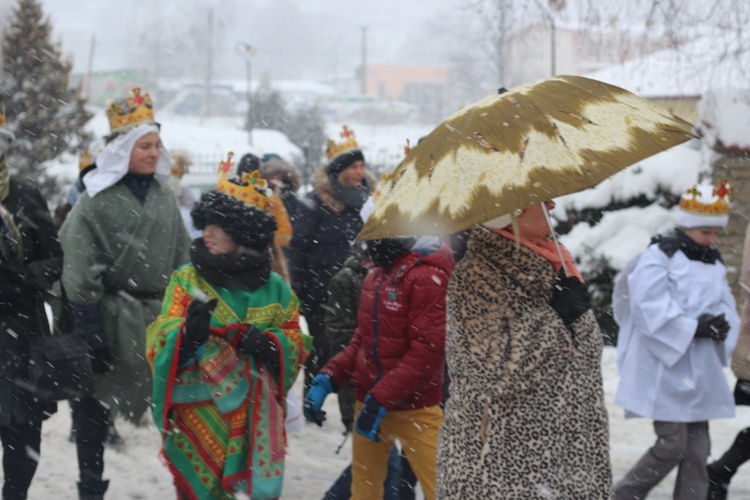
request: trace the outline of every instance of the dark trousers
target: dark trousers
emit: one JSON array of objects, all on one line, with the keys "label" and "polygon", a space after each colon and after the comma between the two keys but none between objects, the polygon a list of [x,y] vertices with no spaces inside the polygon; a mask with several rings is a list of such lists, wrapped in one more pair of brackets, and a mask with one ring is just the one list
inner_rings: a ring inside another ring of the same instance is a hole
[{"label": "dark trousers", "polygon": [[0,437],[3,449],[3,466],[4,480],[2,494],[3,500],[25,500],[30,485],[38,465],[41,439],[41,429],[42,419],[40,418],[22,425],[0,426]]},{"label": "dark trousers", "polygon": [[706,500],[709,484],[706,464],[710,449],[710,440],[708,430],[708,422],[683,423],[654,421],[654,428],[658,440],[641,458],[625,476],[614,486],[614,500],[637,500],[645,498],[652,488],[677,466],[678,470],[673,498],[683,500]]},{"label": "dark trousers", "polygon": [[[399,454],[398,449],[395,445],[391,451],[388,461],[388,474],[384,484],[384,500],[408,500],[414,496],[403,496],[400,482],[402,475],[402,465],[404,462],[408,463],[403,455]],[[342,473],[329,490],[324,494],[324,500],[347,500],[351,498],[351,487],[352,479],[351,464]]]},{"label": "dark trousers", "polygon": [[323,304],[312,304],[305,306],[302,310],[302,314],[306,321],[309,333],[313,338],[313,346],[312,351],[306,362],[305,367],[304,393],[306,394],[312,383],[313,379],[318,372],[327,362],[329,358],[330,347],[324,323],[325,311]]},{"label": "dark trousers", "polygon": [[728,483],[739,467],[750,459],[750,426],[739,432],[730,448],[723,454],[721,458],[709,466],[716,477],[721,479]]},{"label": "dark trousers", "polygon": [[76,430],[76,441],[79,470],[79,490],[82,498],[98,498],[103,495],[107,488],[109,482],[102,479],[104,464],[104,445],[106,438],[106,431],[109,420],[109,410],[97,400],[91,397],[85,397],[78,401],[71,401],[74,426]]}]

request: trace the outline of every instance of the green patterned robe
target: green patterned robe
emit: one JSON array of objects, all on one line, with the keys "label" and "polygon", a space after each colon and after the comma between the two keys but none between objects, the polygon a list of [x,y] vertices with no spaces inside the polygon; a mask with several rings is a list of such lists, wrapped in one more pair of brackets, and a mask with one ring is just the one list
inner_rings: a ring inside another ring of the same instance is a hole
[{"label": "green patterned robe", "polygon": [[[174,273],[166,293],[159,318],[148,328],[147,359],[153,370],[154,384],[153,390],[154,418],[162,434],[164,456],[174,477],[176,488],[196,499],[212,499],[233,498],[233,491],[245,491],[255,499],[279,497],[283,482],[285,446],[285,396],[295,379],[311,348],[311,338],[299,330],[298,299],[278,274],[271,273],[268,282],[254,290],[230,290],[213,286],[199,275],[192,264],[187,264]],[[183,367],[178,366],[181,332],[187,310],[197,289],[219,300],[211,320],[211,336],[196,358]],[[247,323],[252,323],[276,343],[281,368],[278,380],[254,356],[242,354],[236,347]]]},{"label": "green patterned robe", "polygon": [[153,180],[144,205],[120,182],[92,197],[84,192],[68,216],[60,231],[60,239],[64,253],[64,267],[62,281],[69,300],[84,304],[99,304],[106,341],[113,359],[113,367],[107,374],[97,374],[94,397],[106,404],[114,414],[120,413],[135,423],[147,411],[151,392],[150,372],[144,357],[146,329],[159,312],[162,294],[173,271],[188,260],[189,240],[171,190]]}]

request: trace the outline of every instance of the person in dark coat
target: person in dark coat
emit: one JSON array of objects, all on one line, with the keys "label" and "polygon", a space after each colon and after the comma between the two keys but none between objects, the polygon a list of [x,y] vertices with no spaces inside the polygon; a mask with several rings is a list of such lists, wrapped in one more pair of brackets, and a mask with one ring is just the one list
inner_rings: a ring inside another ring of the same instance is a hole
[{"label": "person in dark coat", "polygon": [[363,225],[359,212],[375,186],[375,178],[365,170],[364,155],[351,135],[351,131],[345,130],[346,136],[343,143],[336,144],[329,140],[328,149],[329,164],[316,170],[312,183],[314,189],[302,199],[298,207],[296,221],[293,228],[290,256],[292,285],[301,302],[300,310],[307,323],[309,332],[314,337],[313,352],[308,359],[305,372],[305,391],[309,386],[313,377],[329,357],[329,341],[325,333],[324,318],[330,280],[345,262],[351,244]]},{"label": "person in dark coat", "polygon": [[44,306],[45,296],[62,273],[63,253],[45,200],[36,187],[11,179],[4,155],[14,136],[2,127],[4,121],[0,115],[0,435],[3,449],[3,482],[2,498],[6,500],[25,499],[39,460],[42,422],[56,411],[56,404],[41,402],[30,393],[29,355],[31,345],[43,335],[49,335],[49,328]]}]

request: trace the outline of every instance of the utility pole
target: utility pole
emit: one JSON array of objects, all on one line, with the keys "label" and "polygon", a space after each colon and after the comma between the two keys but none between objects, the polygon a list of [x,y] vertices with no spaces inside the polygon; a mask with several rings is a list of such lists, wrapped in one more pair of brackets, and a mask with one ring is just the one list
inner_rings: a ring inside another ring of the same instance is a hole
[{"label": "utility pole", "polygon": [[542,4],[540,0],[535,0],[537,5],[550,22],[550,44],[551,66],[551,76],[555,76],[556,72],[556,29],[555,20],[553,15],[549,9]]},{"label": "utility pole", "polygon": [[204,84],[205,88],[201,117],[206,118],[210,116],[211,95],[212,75],[213,53],[213,21],[214,11],[211,6],[208,13],[208,24],[206,50],[206,57],[205,80]]},{"label": "utility pole", "polygon": [[92,34],[90,45],[90,48],[88,60],[88,64],[85,81],[85,85],[83,90],[87,99],[91,100],[91,88],[93,76],[93,63],[95,48],[95,34]]},{"label": "utility pole", "polygon": [[361,91],[362,95],[366,95],[367,91],[367,76],[366,65],[367,57],[366,40],[367,26],[361,26]]}]

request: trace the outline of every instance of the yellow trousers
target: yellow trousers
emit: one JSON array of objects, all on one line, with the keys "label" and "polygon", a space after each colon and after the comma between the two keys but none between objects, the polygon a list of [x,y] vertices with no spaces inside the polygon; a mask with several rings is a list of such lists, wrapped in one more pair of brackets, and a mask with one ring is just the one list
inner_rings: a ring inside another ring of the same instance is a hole
[{"label": "yellow trousers", "polygon": [[[360,500],[382,499],[384,494],[384,484],[387,474],[387,463],[390,452],[396,440],[398,440],[423,490],[426,500],[432,500],[435,496],[436,472],[436,455],[439,430],[443,420],[443,412],[439,405],[422,409],[401,411],[397,410],[386,413],[380,425],[379,434],[381,441],[374,442],[353,431],[352,484],[352,500]],[[362,409],[363,403],[357,401],[355,407],[356,416]]]}]

